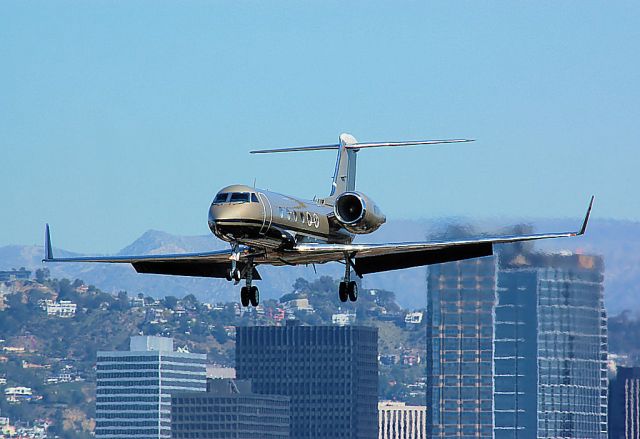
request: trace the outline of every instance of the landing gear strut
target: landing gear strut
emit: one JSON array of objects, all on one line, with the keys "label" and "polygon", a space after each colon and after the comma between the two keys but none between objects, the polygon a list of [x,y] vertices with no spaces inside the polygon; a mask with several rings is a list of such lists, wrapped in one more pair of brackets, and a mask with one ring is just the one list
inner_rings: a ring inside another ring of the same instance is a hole
[{"label": "landing gear strut", "polygon": [[252,278],[253,272],[255,265],[252,258],[249,258],[248,262],[245,268],[245,276],[246,284],[241,289],[241,302],[243,307],[248,307],[250,303],[253,307],[257,307],[259,304],[259,290],[257,286],[252,286]]},{"label": "landing gear strut", "polygon": [[240,258],[240,254],[239,245],[235,241],[232,245],[231,263],[231,267],[227,270],[226,274],[226,278],[229,282],[233,280],[236,285],[239,283],[242,278],[241,270],[237,267],[237,263]]},{"label": "landing gear strut", "polygon": [[351,259],[349,255],[345,254],[345,272],[344,279],[339,285],[339,297],[341,302],[345,302],[348,300],[355,302],[358,297],[358,289],[357,285],[355,281],[351,281],[351,270],[352,264]]},{"label": "landing gear strut", "polygon": [[247,308],[250,304],[256,308],[259,304],[259,290],[257,286],[252,286],[252,278],[255,265],[253,257],[249,257],[246,264],[242,270],[238,266],[238,262],[240,259],[240,248],[237,242],[232,243],[231,266],[226,273],[226,279],[229,281],[233,281],[236,286],[242,279],[244,277],[246,281],[246,285],[242,287],[240,296],[242,306]]}]

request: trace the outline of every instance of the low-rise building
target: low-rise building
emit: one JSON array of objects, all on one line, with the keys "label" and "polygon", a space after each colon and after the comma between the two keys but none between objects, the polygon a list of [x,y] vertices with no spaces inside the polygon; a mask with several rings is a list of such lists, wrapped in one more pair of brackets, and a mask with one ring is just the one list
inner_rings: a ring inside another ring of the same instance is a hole
[{"label": "low-rise building", "polygon": [[42,301],[41,306],[47,313],[48,316],[53,316],[63,318],[69,318],[75,316],[77,308],[76,304],[70,301],[64,300],[59,301],[59,302],[47,299]]},{"label": "low-rise building", "polygon": [[234,437],[256,437],[271,439],[288,439],[290,435],[290,412],[289,397],[285,396],[252,393],[251,380],[215,379],[207,379],[207,392],[174,393],[171,398],[171,430],[173,439],[184,439],[193,438],[206,439]]},{"label": "low-rise building", "polygon": [[0,282],[5,282],[17,280],[29,280],[31,273],[31,271],[22,268],[18,270],[0,271]]},{"label": "low-rise building", "polygon": [[7,401],[13,403],[31,400],[33,397],[33,392],[31,388],[18,386],[19,387],[9,387],[5,389],[4,393]]},{"label": "low-rise building", "polygon": [[296,312],[305,312],[310,313],[314,312],[314,308],[310,304],[308,298],[302,297],[304,298],[298,298],[287,301],[282,304],[284,308],[286,313],[292,314]]},{"label": "low-rise building", "polygon": [[411,406],[401,402],[387,401],[382,401],[378,403],[378,439],[426,439],[426,406]]},{"label": "low-rise building", "polygon": [[423,317],[424,312],[410,312],[405,315],[405,323],[408,325],[418,325],[422,323]]},{"label": "low-rise building", "polygon": [[235,368],[222,366],[215,364],[208,364],[206,367],[206,375],[208,379],[236,379],[236,373]]},{"label": "low-rise building", "polygon": [[332,322],[334,325],[343,326],[348,325],[355,324],[356,318],[356,314],[353,312],[345,312],[343,313],[337,313],[332,315]]}]

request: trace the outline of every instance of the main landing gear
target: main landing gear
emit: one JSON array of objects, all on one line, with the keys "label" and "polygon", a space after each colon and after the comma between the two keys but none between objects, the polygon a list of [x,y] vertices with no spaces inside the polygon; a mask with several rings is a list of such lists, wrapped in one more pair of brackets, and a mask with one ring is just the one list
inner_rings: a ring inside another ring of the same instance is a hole
[{"label": "main landing gear", "polygon": [[344,280],[340,282],[339,287],[339,298],[341,302],[345,302],[348,300],[355,302],[358,297],[358,288],[356,282],[350,280],[352,263],[349,256],[345,254],[345,271]]},{"label": "main landing gear", "polygon": [[243,270],[241,270],[236,266],[239,259],[239,254],[237,244],[233,248],[233,252],[231,258],[231,265],[226,274],[226,278],[229,282],[233,280],[236,285],[242,280],[244,274],[245,282],[246,280],[245,286],[242,287],[240,296],[242,307],[248,307],[250,303],[254,307],[258,307],[260,298],[258,286],[252,286],[252,279],[253,271],[255,266],[253,258],[249,258]]}]

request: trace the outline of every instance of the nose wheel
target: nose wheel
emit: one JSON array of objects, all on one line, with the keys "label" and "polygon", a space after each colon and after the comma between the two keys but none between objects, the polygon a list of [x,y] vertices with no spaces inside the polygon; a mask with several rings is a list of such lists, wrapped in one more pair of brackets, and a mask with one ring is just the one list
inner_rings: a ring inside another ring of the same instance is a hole
[{"label": "nose wheel", "polygon": [[239,283],[242,277],[241,271],[239,269],[235,268],[229,268],[226,273],[226,280],[229,281],[233,281],[237,283]]},{"label": "nose wheel", "polygon": [[255,265],[252,258],[249,258],[243,272],[238,268],[232,259],[232,266],[228,272],[228,280],[234,280],[238,284],[244,275],[247,284],[241,288],[240,297],[242,306],[247,307],[251,305],[256,308],[259,304],[260,295],[258,287],[252,285],[252,278]]}]

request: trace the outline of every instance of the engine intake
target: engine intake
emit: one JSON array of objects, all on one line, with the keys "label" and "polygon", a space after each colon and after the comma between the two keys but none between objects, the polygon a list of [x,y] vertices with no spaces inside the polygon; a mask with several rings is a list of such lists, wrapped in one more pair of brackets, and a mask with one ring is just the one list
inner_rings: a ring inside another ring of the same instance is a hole
[{"label": "engine intake", "polygon": [[386,221],[386,217],[375,204],[375,203],[364,194],[357,192],[345,192],[337,197],[334,206],[334,213],[337,219],[345,229],[352,233],[361,234],[371,233],[376,230]]}]

